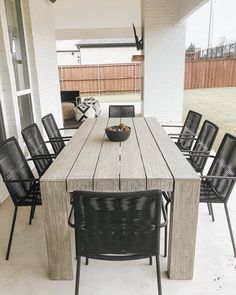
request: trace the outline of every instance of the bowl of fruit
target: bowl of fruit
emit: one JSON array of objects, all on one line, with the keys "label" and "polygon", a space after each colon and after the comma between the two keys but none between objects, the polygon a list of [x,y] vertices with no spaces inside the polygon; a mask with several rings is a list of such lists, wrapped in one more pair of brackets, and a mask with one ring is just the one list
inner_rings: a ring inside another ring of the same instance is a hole
[{"label": "bowl of fruit", "polygon": [[130,135],[131,129],[131,128],[122,123],[118,124],[120,125],[108,127],[105,130],[106,135],[110,141],[117,142],[119,142],[127,140]]}]

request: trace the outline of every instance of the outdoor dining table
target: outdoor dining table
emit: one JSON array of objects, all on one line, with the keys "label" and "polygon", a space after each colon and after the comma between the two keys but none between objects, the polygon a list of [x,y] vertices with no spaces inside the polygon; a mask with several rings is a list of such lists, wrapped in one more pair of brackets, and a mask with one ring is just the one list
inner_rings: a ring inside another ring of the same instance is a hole
[{"label": "outdoor dining table", "polygon": [[[172,192],[171,213],[169,223],[168,261],[167,266],[169,279],[192,279],[193,275],[200,188],[200,179],[188,162],[161,126],[157,119],[152,117],[118,118],[102,118],[86,119],[40,180],[42,195],[43,212],[49,267],[49,275],[50,279],[68,280],[73,278],[72,261],[75,257],[71,247],[73,243],[71,232],[68,225],[68,217],[70,210],[70,192],[81,190],[116,192],[121,191],[129,192],[156,189]],[[105,135],[105,127],[119,124],[121,122],[132,128],[130,136],[125,142],[110,142]]]}]

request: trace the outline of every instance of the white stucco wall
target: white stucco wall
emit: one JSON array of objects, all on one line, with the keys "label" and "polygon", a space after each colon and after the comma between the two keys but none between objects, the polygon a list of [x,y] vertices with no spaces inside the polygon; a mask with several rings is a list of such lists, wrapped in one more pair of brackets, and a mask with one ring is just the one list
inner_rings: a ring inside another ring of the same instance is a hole
[{"label": "white stucco wall", "polygon": [[168,0],[143,0],[144,54],[144,93],[143,110],[145,116],[156,116],[162,122],[179,122],[182,118],[182,106],[184,83],[184,60],[185,44],[186,28],[184,23],[180,24],[176,22],[176,18],[178,6],[176,1]]}]

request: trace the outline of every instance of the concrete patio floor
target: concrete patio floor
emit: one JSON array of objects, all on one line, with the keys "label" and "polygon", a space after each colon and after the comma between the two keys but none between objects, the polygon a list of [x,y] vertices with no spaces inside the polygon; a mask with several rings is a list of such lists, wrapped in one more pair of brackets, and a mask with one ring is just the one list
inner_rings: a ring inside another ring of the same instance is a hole
[{"label": "concrete patio floor", "polygon": [[[38,208],[32,226],[28,225],[29,210],[25,208],[20,208],[13,241],[11,256],[9,261],[4,260],[13,209],[12,201],[9,199],[0,206],[0,294],[11,295],[50,295],[55,294],[59,295],[74,294],[74,281],[49,281],[48,274],[47,256],[42,214],[42,207]],[[208,214],[206,206],[200,204],[196,253],[194,279],[179,281],[169,280],[166,273],[167,266],[167,259],[161,256],[161,264],[163,295],[211,295],[215,294],[228,295],[234,295],[236,288],[236,258],[234,258],[224,212],[222,205],[214,205],[216,221],[212,222]],[[80,294],[89,295],[102,295],[106,294],[119,295],[151,295],[157,294],[155,263],[150,267],[147,260],[141,260],[126,262],[111,262],[91,260],[87,267],[82,261]],[[236,229],[236,191],[233,191],[229,205],[233,228]]]}]

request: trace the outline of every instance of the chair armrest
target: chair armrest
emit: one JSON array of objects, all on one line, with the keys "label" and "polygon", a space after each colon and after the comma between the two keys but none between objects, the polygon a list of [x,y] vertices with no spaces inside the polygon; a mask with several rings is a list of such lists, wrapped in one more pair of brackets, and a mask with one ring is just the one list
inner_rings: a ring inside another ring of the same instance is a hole
[{"label": "chair armrest", "polygon": [[[202,154],[192,154],[192,156],[197,157],[198,157],[201,158],[199,157],[206,158],[214,158],[216,157],[212,155]],[[183,155],[186,156],[191,156],[191,154],[184,154],[184,150],[181,151],[183,151]]]},{"label": "chair armrest", "polygon": [[176,134],[168,134],[170,137],[176,139],[181,138],[185,138],[198,139],[194,136],[196,135],[192,135],[178,134],[174,135]]},{"label": "chair armrest", "polygon": [[7,183],[12,183],[27,182],[38,183],[40,179],[39,178],[35,179],[37,178],[33,179],[28,179],[14,180],[9,180],[4,178],[3,181]]},{"label": "chair armrest", "polygon": [[169,136],[179,136],[181,134],[179,133],[168,133]]},{"label": "chair armrest", "polygon": [[73,137],[71,136],[62,136],[63,141],[65,139],[71,139]]},{"label": "chair armrest", "polygon": [[55,154],[52,154],[48,155],[37,155],[30,157],[32,158],[27,158],[27,161],[31,161],[39,159],[39,160],[42,159],[49,159],[56,158],[56,155]]},{"label": "chair armrest", "polygon": [[195,154],[205,154],[207,155],[211,152],[209,151],[203,151],[189,150],[183,150],[184,153]]},{"label": "chair armrest", "polygon": [[59,130],[75,130],[79,128],[80,126],[76,127],[67,127],[59,128]]},{"label": "chair armrest", "polygon": [[55,142],[68,141],[72,138],[71,137],[67,138],[66,137],[58,138],[54,137],[56,138],[52,138],[51,137],[50,142]]},{"label": "chair armrest", "polygon": [[173,125],[163,124],[160,126],[165,127],[172,127],[181,128],[184,126],[182,125]]},{"label": "chair armrest", "polygon": [[74,221],[74,213],[73,215],[74,211],[74,207],[72,206],[69,216],[68,221],[69,226],[73,228],[76,228]]},{"label": "chair armrest", "polygon": [[167,215],[163,202],[162,203],[162,212],[164,220],[164,222],[163,222],[157,226],[160,227],[158,228],[165,227],[167,224],[168,220]]},{"label": "chair armrest", "polygon": [[207,175],[205,176],[201,176],[200,175],[201,179],[223,179],[232,180],[236,180],[236,177],[230,176],[221,176],[211,175]]}]

